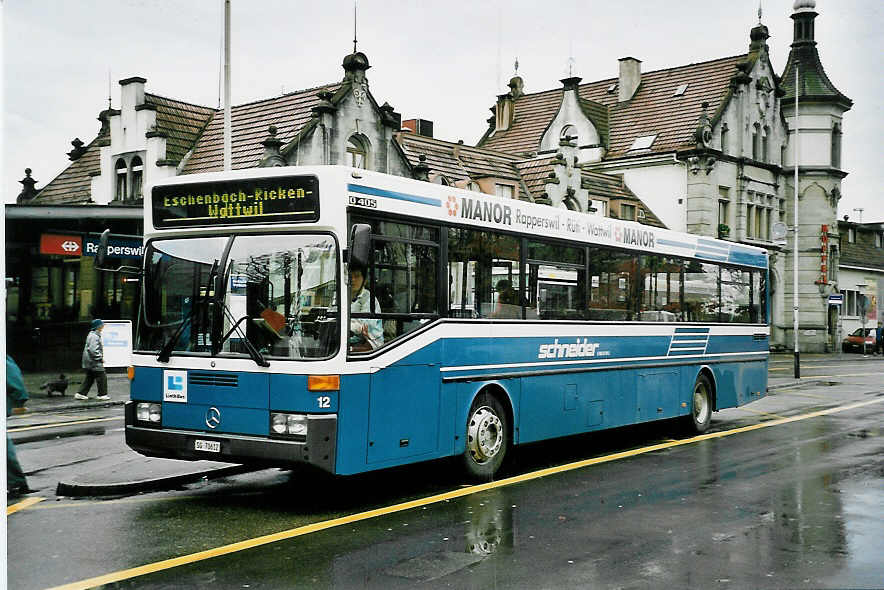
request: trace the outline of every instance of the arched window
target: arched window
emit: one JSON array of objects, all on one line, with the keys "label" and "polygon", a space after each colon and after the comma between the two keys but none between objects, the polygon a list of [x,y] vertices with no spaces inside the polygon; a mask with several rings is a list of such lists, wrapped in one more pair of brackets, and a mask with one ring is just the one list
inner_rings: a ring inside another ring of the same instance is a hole
[{"label": "arched window", "polygon": [[369,145],[367,139],[360,135],[354,134],[349,138],[347,148],[347,159],[346,164],[355,168],[368,169]]},{"label": "arched window", "polygon": [[576,142],[578,139],[578,134],[577,129],[574,125],[566,124],[562,129],[560,133],[560,140],[571,138]]},{"label": "arched window", "polygon": [[135,200],[142,199],[143,197],[142,191],[143,183],[143,166],[141,158],[138,155],[132,158],[131,167],[131,198]]},{"label": "arched window", "polygon": [[762,131],[761,138],[761,158],[763,162],[769,162],[769,154],[768,150],[770,129],[769,127],[765,126]]},{"label": "arched window", "polygon": [[751,155],[754,160],[758,160],[760,153],[760,126],[757,122],[753,127],[752,136],[752,153]]},{"label": "arched window", "polygon": [[842,134],[841,125],[836,123],[833,127],[831,138],[831,162],[833,167],[840,169],[841,163],[841,150]]},{"label": "arched window", "polygon": [[115,200],[120,201],[125,201],[127,197],[128,168],[124,159],[121,158],[116,161],[115,169],[116,175]]}]

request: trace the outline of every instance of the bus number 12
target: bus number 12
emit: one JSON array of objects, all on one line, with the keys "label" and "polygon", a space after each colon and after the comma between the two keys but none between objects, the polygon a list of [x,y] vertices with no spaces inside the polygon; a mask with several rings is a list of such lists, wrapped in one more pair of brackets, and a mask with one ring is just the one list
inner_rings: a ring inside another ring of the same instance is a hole
[{"label": "bus number 12", "polygon": [[316,398],[317,400],[318,406],[320,409],[325,408],[330,408],[330,401],[331,401],[329,396],[321,396]]}]

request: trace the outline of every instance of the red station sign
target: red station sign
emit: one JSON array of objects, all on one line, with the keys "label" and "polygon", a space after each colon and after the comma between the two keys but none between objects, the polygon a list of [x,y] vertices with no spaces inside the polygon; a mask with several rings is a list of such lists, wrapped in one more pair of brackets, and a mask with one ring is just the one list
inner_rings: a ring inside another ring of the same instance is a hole
[{"label": "red station sign", "polygon": [[82,255],[82,236],[51,234],[41,234],[40,245],[40,254],[53,254],[73,256],[78,256]]}]

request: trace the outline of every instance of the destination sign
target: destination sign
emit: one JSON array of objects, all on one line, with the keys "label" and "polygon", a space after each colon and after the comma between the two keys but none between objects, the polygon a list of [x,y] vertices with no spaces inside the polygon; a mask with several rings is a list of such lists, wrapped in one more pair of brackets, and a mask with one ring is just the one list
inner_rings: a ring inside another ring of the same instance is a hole
[{"label": "destination sign", "polygon": [[158,186],[153,188],[152,205],[154,227],[159,228],[175,228],[179,227],[316,221],[319,217],[319,201],[318,182],[316,176],[287,176],[271,178],[232,180],[189,184]]}]

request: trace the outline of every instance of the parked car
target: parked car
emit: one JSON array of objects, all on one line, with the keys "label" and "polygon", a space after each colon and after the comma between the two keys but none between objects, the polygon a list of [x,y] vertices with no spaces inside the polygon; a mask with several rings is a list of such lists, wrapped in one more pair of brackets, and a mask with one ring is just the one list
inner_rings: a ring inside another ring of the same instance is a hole
[{"label": "parked car", "polygon": [[866,328],[858,328],[847,336],[842,342],[842,350],[845,352],[863,352],[863,332],[865,329],[865,335],[866,351],[871,353],[874,349],[875,343],[875,327],[868,327]]}]

